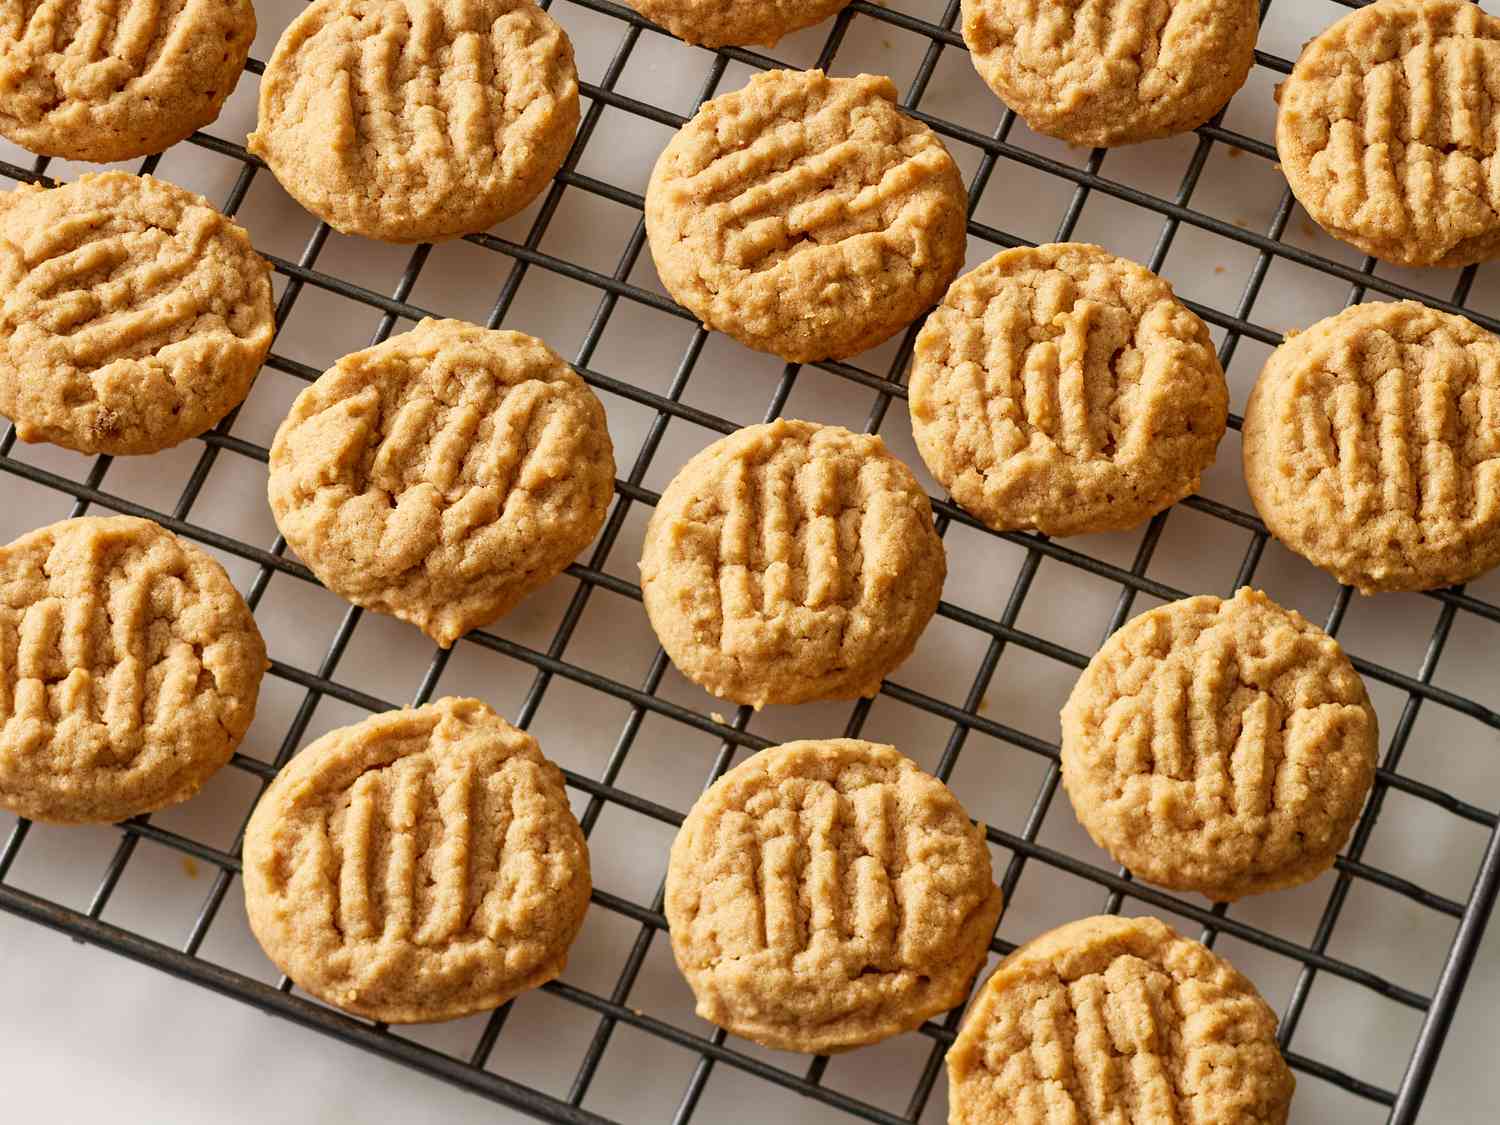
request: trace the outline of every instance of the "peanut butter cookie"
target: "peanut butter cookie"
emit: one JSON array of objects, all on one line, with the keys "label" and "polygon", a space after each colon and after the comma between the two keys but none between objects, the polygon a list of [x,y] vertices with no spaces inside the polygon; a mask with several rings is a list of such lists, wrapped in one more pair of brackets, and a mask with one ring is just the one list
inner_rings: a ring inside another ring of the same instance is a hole
[{"label": "peanut butter cookie", "polygon": [[386,712],[322,736],[293,758],[261,798],[246,829],[243,852],[246,908],[252,930],[270,959],[307,992],[348,1012],[392,1023],[432,1022],[491,1009],[560,975],[589,903],[591,884],[587,845],[569,805],[560,770],[541,755],[537,742],[476,700],[446,698],[424,707]]},{"label": "peanut butter cookie", "polygon": [[1500,80],[1500,20],[1465,0],[1383,0],[1348,14],[1307,45],[1290,77],[1280,88],[1276,139],[1282,168],[1297,199],[1316,222],[1335,237],[1385,261],[1408,266],[1458,267],[1492,258],[1500,251],[1500,177],[1492,119]]},{"label": "peanut butter cookie", "polygon": [[1032,940],[1003,961],[980,990],[947,1057],[951,1125],[1025,1125],[1129,1123],[1133,1125],[1285,1125],[1296,1083],[1277,1046],[1275,1015],[1248,980],[1202,944],[1182,937],[1157,919],[1099,916],[1070,923]]},{"label": "peanut butter cookie", "polygon": [[1243,430],[1244,470],[1251,497],[1270,531],[1295,551],[1361,592],[1429,589],[1464,582],[1500,563],[1500,341],[1464,318],[1405,302],[1360,304],[1290,337],[1269,359],[1247,404]]},{"label": "peanut butter cookie", "polygon": [[113,822],[187,800],[229,759],[253,720],[267,652],[249,609],[217,561],[151,521],[128,517],[68,519],[25,535],[0,550],[0,806],[24,817],[57,823]]},{"label": "peanut butter cookie", "polygon": [[996,530],[1034,529],[1058,536],[1129,528],[1197,490],[1226,427],[1229,392],[1206,325],[1176,299],[1170,285],[1144,268],[1084,243],[1006,250],[956,281],[918,336],[910,380],[909,407],[918,448],[932,473],[964,508]]},{"label": "peanut butter cookie", "polygon": [[1062,779],[1079,819],[1096,843],[1137,876],[1153,884],[1200,892],[1218,902],[1307,882],[1330,867],[1353,827],[1373,781],[1378,743],[1377,721],[1362,682],[1338,643],[1318,627],[1247,586],[1228,601],[1210,596],[1188,598],[1140,615],[1110,637],[1082,674],[1062,712]]},{"label": "peanut butter cookie", "polygon": [[326,586],[350,602],[412,622],[445,649],[464,633],[497,620],[531,591],[557,575],[599,533],[613,493],[614,459],[602,404],[574,371],[544,343],[522,333],[486,330],[464,322],[425,320],[411,331],[344,358],[298,396],[275,438],[270,455],[269,499],[278,526],[289,543]]},{"label": "peanut butter cookie", "polygon": [[697,801],[674,842],[666,882],[665,909],[677,962],[697,997],[697,1015],[771,1048],[826,1053],[880,1041],[960,1004],[984,959],[1001,907],[982,830],[972,824],[950,789],[890,747],[856,740],[798,741],[760,752],[721,777]]},{"label": "peanut butter cookie", "polygon": [[976,68],[989,87],[1035,131],[1088,147],[1129,144],[1189,131],[1210,119],[1243,85],[1253,64],[1259,21],[1258,0],[963,0],[963,35]]},{"label": "peanut butter cookie", "polygon": [[771,48],[785,35],[821,22],[835,14],[848,4],[850,0],[758,0],[754,3],[745,3],[740,0],[628,0],[630,5],[651,21],[661,25],[686,42],[708,47],[761,45]]},{"label": "peanut butter cookie", "polygon": [[666,652],[685,675],[716,696],[755,706],[875,695],[884,676],[909,656],[939,601],[947,565],[927,498],[908,468],[887,452],[880,438],[807,422],[781,420],[746,428],[718,441],[691,459],[665,490],[646,531],[641,570],[645,609]]},{"label": "peanut butter cookie", "polygon": [[285,30],[262,78],[258,128],[247,140],[249,150],[265,159],[282,185],[302,206],[340,231],[398,243],[435,241],[481,231],[522,210],[540,193],[565,160],[579,121],[578,85],[571,42],[555,21],[529,0],[470,0],[441,4],[428,0],[315,0]]},{"label": "peanut butter cookie", "polygon": [[779,71],[757,74],[744,89],[709,100],[672,140],[657,161],[645,198],[646,225],[657,270],[668,291],[707,325],[751,347],[796,362],[846,358],[880,343],[907,326],[937,300],[963,264],[967,198],[957,166],[934,132],[896,109],[896,87],[885,77],[828,78],[822,71]]},{"label": "peanut butter cookie", "polygon": [[242,73],[257,26],[251,0],[115,0],[105,3],[70,0],[27,0],[0,4],[0,135],[35,153],[75,160],[111,162],[157,153],[214,121]]},{"label": "peanut butter cookie", "polygon": [[244,399],[270,347],[275,330],[269,265],[253,251],[247,233],[200,196],[152,177],[106,171],[50,190],[28,185],[0,195],[0,413],[12,419],[21,440],[51,442],[83,453],[142,454],[162,450],[209,430]]}]

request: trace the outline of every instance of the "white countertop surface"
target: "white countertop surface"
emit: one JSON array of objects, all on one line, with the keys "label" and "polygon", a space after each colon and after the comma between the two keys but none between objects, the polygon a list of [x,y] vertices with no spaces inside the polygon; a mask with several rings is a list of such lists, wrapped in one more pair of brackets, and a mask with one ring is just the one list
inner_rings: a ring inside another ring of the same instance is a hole
[{"label": "white countertop surface", "polygon": [[[155,971],[0,913],[0,1080],[7,1121],[197,1122],[210,1120],[511,1122],[519,1114]],[[1315,982],[1293,1049],[1392,1090],[1420,1023],[1417,1014],[1324,972]],[[1430,994],[1452,933],[1452,921],[1357,880],[1328,953]],[[1492,932],[1481,953],[1422,1116],[1435,1125],[1493,1120],[1500,1091],[1492,1013],[1500,1006],[1500,938]],[[1487,839],[1477,827],[1392,791],[1365,861],[1463,901]],[[626,1122],[670,1120],[698,1058],[691,1051],[618,1027],[584,1107]],[[1432,703],[1423,705],[1400,769],[1489,810],[1500,807],[1500,741],[1492,730]],[[557,998],[535,993],[520,1000],[490,1060],[490,1069],[563,1097],[598,1018]],[[102,918],[180,947],[211,883],[213,870],[142,842]],[[116,828],[33,828],[8,882],[84,910],[120,838]],[[973,816],[1018,832],[1045,771],[1045,760],[977,733],[970,736],[951,781]],[[1095,649],[1120,587],[1053,560],[1043,562],[1017,626],[1085,653]],[[550,757],[597,777],[630,709],[561,678],[549,686],[532,727]],[[1199,512],[1175,510],[1147,574],[1181,590],[1227,594],[1250,537]],[[648,715],[618,784],[683,811],[706,779],[716,740]],[[664,393],[693,327],[622,300],[590,366]],[[433,650],[412,628],[366,614],[333,678],[397,703],[411,699]],[[1339,635],[1353,653],[1415,675],[1441,606],[1429,597],[1354,599]],[[669,830],[609,805],[591,838],[597,885],[649,906],[664,867]],[[275,659],[316,668],[345,609],[330,593],[278,573],[256,612]],[[1073,670],[1012,645],[988,688],[984,714],[1052,742]],[[598,590],[565,658],[638,687],[656,650],[638,604]],[[710,339],[684,400],[742,424],[760,420],[782,367],[720,338]],[[1271,162],[1214,145],[1191,206],[1259,232],[1269,229],[1283,186]],[[434,249],[409,299],[425,309],[482,321],[512,262],[460,242]],[[319,369],[371,340],[378,312],[311,286],[299,297],[276,350]],[[1161,271],[1189,298],[1233,310],[1256,252],[1203,230],[1183,226]],[[274,539],[261,463],[223,452],[189,519],[268,548]],[[540,248],[612,273],[639,213],[570,188]],[[975,218],[1032,240],[1050,240],[1072,194],[1060,180],[1002,160]],[[532,268],[504,322],[575,354],[598,304],[598,290]],[[914,1034],[832,1060],[825,1083],[900,1114],[932,1042]],[[712,1072],[694,1121],[846,1122],[832,1110],[720,1064]],[[1025,551],[955,525],[946,599],[993,618],[1001,613]],[[1012,942],[1104,906],[1102,888],[1030,862],[999,931]],[[645,32],[616,88],[686,113],[713,56]],[[985,637],[939,618],[897,681],[960,706],[984,651]],[[1249,318],[1274,331],[1304,326],[1343,307],[1348,285],[1277,258]],[[639,192],[669,130],[608,110],[579,170]],[[1499,627],[1461,613],[1434,682],[1496,707]],[[215,846],[228,847],[256,792],[249,775],[226,769],[199,797],[157,821]],[[437,693],[474,693],[513,718],[534,675],[527,666],[461,643]],[[158,510],[170,510],[204,446],[195,441],[155,458],[115,461],[101,487]],[[608,996],[639,927],[595,906],[563,979]],[[856,16],[833,70],[888,72],[906,90],[926,39]],[[262,250],[296,260],[314,225],[262,170],[238,214]],[[945,49],[921,107],[987,133],[1001,112],[960,51]],[[1162,229],[1162,216],[1095,192],[1073,235],[1145,260]],[[1197,141],[1189,136],[1109,153],[1100,174],[1159,195],[1174,195]],[[1328,875],[1306,887],[1237,904],[1230,915],[1298,942],[1309,941],[1334,879]],[[1275,598],[1322,621],[1338,595],[1333,581],[1271,543],[1254,577]],[[933,766],[952,728],[933,716],[881,696],[862,732]],[[800,374],[785,413],[862,427],[874,394],[820,370]],[[332,235],[316,266],[389,294],[412,251]],[[659,934],[627,1003],[704,1035]],[[272,984],[278,976],[248,935],[236,881],[201,954]],[[573,35],[584,80],[598,82],[625,28],[618,20],[557,0],[551,10]],[[64,495],[0,474],[0,541],[70,514]],[[1284,57],[1345,9],[1327,0],[1275,0],[1261,46]],[[181,145],[164,158],[158,173],[223,201],[238,171],[237,161]],[[543,651],[576,583],[559,579],[497,627],[502,635]],[[1302,1074],[1293,1122],[1378,1122],[1383,1111]],[[304,691],[270,676],[244,752],[271,760]],[[233,432],[264,447],[300,383],[267,369]],[[1281,1009],[1297,980],[1297,964],[1227,936],[1217,944]],[[850,710],[822,705],[762,712],[749,729],[772,739],[839,734]],[[1274,75],[1259,69],[1229,110],[1227,127],[1270,140]],[[623,475],[654,416],[649,409],[603,394]],[[657,490],[712,433],[674,421],[643,483]],[[1108,863],[1077,826],[1061,792],[1040,834],[1043,844],[1094,863]],[[1205,495],[1248,511],[1233,432],[1205,482]],[[253,123],[256,79],[247,74],[211,134],[238,142]],[[1268,348],[1244,339],[1229,370],[1233,409],[1240,411]],[[1358,268],[1360,256],[1320,234],[1297,209],[1284,239]],[[438,1049],[467,1053],[484,1022],[472,1019],[406,1033]],[[91,462],[53,448],[16,446],[12,457],[82,481]],[[633,581],[645,513],[636,507],[604,569]],[[301,0],[257,0],[261,29],[254,56],[264,59]],[[1128,568],[1142,533],[1069,540],[1069,545]],[[702,713],[733,712],[668,671],[660,693]],[[893,403],[881,430],[894,452],[917,467],[904,408]],[[1034,136],[1018,123],[1010,140],[1077,167],[1089,155]],[[1500,266],[1482,268],[1470,304],[1500,315]],[[355,708],[324,700],[302,741],[361,716]],[[1379,274],[1447,296],[1455,275],[1380,269]],[[823,30],[789,38],[777,56],[802,66],[815,60]],[[1394,730],[1405,694],[1372,684],[1384,732]],[[732,1040],[730,1045],[801,1073],[802,1061]],[[943,1121],[945,1080],[940,1077],[921,1120]],[[1472,584],[1475,596],[1500,601],[1500,573]],[[933,17],[938,0],[897,0],[891,6]],[[220,555],[243,590],[257,568]],[[629,280],[658,289],[647,253]],[[523,239],[536,208],[498,229]],[[978,151],[952,145],[968,176],[979,166]],[[749,71],[732,64],[719,90],[741,86]],[[0,142],[0,159],[29,165],[29,157]],[[890,345],[860,363],[883,372]],[[971,266],[995,249],[971,238]],[[54,162],[50,173],[70,180],[81,168]],[[1141,595],[1132,613],[1159,604]],[[14,821],[0,813],[0,841]]]}]

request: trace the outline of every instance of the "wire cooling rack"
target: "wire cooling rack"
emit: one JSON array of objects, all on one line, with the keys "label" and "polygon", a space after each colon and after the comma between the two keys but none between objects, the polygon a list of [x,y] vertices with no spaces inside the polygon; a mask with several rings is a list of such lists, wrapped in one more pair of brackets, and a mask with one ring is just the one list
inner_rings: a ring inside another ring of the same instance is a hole
[{"label": "wire cooling rack", "polygon": [[[1494,675],[1482,658],[1500,641],[1500,581],[1400,598],[1355,599],[1271,543],[1239,486],[1237,435],[1231,431],[1204,491],[1131,535],[1068,540],[988,532],[944,499],[933,500],[954,566],[945,600],[924,644],[873,702],[723,715],[678,676],[644,627],[634,570],[642,522],[666,480],[692,451],[745,423],[796,412],[878,431],[915,466],[901,400],[912,331],[855,364],[779,365],[710,336],[661,292],[645,253],[641,190],[655,152],[698,102],[776,64],[896,75],[906,110],[942,134],[969,177],[971,266],[1003,246],[1090,237],[1171,277],[1213,330],[1238,405],[1280,333],[1362,299],[1417,298],[1500,331],[1482,273],[1393,272],[1330,241],[1305,222],[1274,166],[1268,95],[1303,38],[1357,4],[1349,0],[1262,0],[1263,43],[1250,84],[1222,117],[1181,139],[1107,153],[1074,151],[1033,135],[976,83],[957,29],[959,1],[854,2],[833,22],[790,39],[776,52],[686,49],[612,0],[559,0],[550,7],[578,43],[586,111],[570,158],[540,203],[499,230],[441,246],[398,250],[344,239],[299,213],[241,143],[263,65],[256,59],[215,131],[133,166],[209,190],[275,263],[282,335],[248,403],[202,439],[151,461],[78,457],[0,437],[10,531],[98,509],[147,516],[209,549],[228,564],[266,631],[272,658],[258,722],[229,770],[193,803],[111,828],[102,868],[52,855],[44,826],[1,820],[0,907],[546,1120],[744,1120],[746,1096],[784,1120],[941,1121],[942,1059],[957,1024],[956,1012],[892,1043],[832,1060],[765,1052],[698,1021],[670,969],[659,885],[668,840],[695,792],[744,754],[801,733],[888,737],[951,783],[986,830],[1007,902],[991,960],[1046,926],[1099,910],[1159,913],[1231,955],[1281,1011],[1280,1041],[1301,1082],[1293,1120],[1416,1121],[1500,886]],[[256,794],[314,734],[369,712],[459,691],[487,696],[561,761],[593,850],[598,890],[569,973],[501,1010],[437,1032],[393,1031],[342,1015],[279,983],[250,944],[237,903],[240,833]],[[590,554],[510,619],[435,653],[411,630],[336,602],[285,549],[263,509],[268,439],[292,395],[335,357],[435,313],[532,330],[563,348],[606,401],[624,473],[608,523]],[[1133,882],[1082,837],[1058,794],[1057,704],[1096,645],[1137,610],[1194,592],[1227,592],[1253,580],[1322,621],[1349,646],[1383,716],[1383,755],[1373,796],[1336,871],[1302,890],[1212,908]],[[132,875],[164,854],[212,877],[172,893],[192,903],[179,926],[159,924],[161,881]],[[0,175],[27,182],[72,178],[77,169],[3,150]],[[261,0],[261,58],[299,4]],[[43,874],[63,862],[74,891],[48,893]],[[550,1071],[527,1070],[534,1038],[546,1040]],[[643,1104],[631,1072],[668,1093]],[[557,308],[582,300],[583,319],[562,325]]]}]

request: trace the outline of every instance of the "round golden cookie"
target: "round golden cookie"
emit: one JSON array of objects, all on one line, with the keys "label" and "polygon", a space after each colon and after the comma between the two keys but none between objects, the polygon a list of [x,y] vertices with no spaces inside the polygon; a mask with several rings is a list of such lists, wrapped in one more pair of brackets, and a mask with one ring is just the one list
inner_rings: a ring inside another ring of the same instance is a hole
[{"label": "round golden cookie", "polygon": [[1211,119],[1243,85],[1253,64],[1259,25],[1259,3],[1250,0],[963,0],[963,35],[980,76],[1034,131],[1089,147],[1129,144],[1189,131]]},{"label": "round golden cookie", "polygon": [[429,705],[381,713],[318,738],[292,759],[262,796],[246,828],[243,851],[246,908],[251,929],[269,958],[303,990],[350,1013],[392,1023],[432,1022],[492,1009],[560,975],[592,894],[587,844],[569,805],[560,770],[543,756],[536,742],[477,700],[446,698]]},{"label": "round golden cookie", "polygon": [[907,467],[887,452],[881,438],[802,421],[779,420],[739,430],[704,449],[687,463],[665,490],[646,530],[641,568],[644,605],[661,644],[681,672],[715,696],[755,706],[875,695],[884,676],[908,657],[937,607],[947,568],[943,546],[935,531],[930,502]]},{"label": "round golden cookie", "polygon": [[850,0],[758,0],[750,4],[741,0],[627,0],[632,8],[688,43],[709,47],[758,45],[772,47],[785,35],[814,25],[834,15],[848,4]]},{"label": "round golden cookie", "polygon": [[1055,244],[1002,252],[956,281],[918,336],[910,379],[909,407],[917,445],[931,472],[966,510],[997,530],[1036,529],[1055,536],[1130,528],[1197,490],[1226,427],[1229,392],[1206,325],[1175,298],[1170,285],[1144,268],[1087,244]]},{"label": "round golden cookie", "polygon": [[1500,563],[1500,340],[1464,318],[1405,302],[1360,304],[1288,338],[1270,357],[1249,399],[1243,426],[1243,468],[1253,502],[1272,533],[1305,558],[1363,592],[1430,589],[1465,582]]},{"label": "round golden cookie", "polygon": [[936,301],[961,267],[965,249],[967,196],[957,167],[936,133],[897,110],[895,85],[886,77],[828,78],[822,71],[775,70],[757,75],[743,89],[712,99],[679,131],[657,160],[645,197],[646,226],[657,270],[666,289],[705,324],[753,348],[796,362],[846,358],[878,344],[907,326]]},{"label": "round golden cookie", "polygon": [[1156,918],[1099,916],[1070,923],[1035,938],[1005,959],[981,988],[948,1055],[950,1125],[1051,1125],[1056,1122],[1201,1123],[1205,1125],[1285,1125],[1296,1081],[1278,1050],[1275,1015],[1249,980],[1202,944],[1182,937]]},{"label": "round golden cookie", "polygon": [[74,160],[113,162],[157,153],[214,121],[242,73],[257,26],[251,0],[115,0],[109,4],[76,0],[31,0],[0,5],[0,135],[35,153]]},{"label": "round golden cookie", "polygon": [[265,159],[285,190],[305,208],[341,232],[400,243],[437,241],[484,230],[524,209],[546,186],[566,158],[579,122],[578,86],[571,42],[554,20],[529,0],[315,0],[284,30],[261,81],[258,129],[248,137],[247,149]]},{"label": "round golden cookie", "polygon": [[896,1035],[962,1003],[986,953],[1001,907],[982,828],[975,827],[949,788],[889,746],[844,739],[794,742],[759,752],[715,782],[695,803],[673,844],[665,888],[665,909],[677,962],[697,998],[697,1014],[735,1034],[774,1048],[815,1053],[840,1051]]},{"label": "round golden cookie", "polygon": [[1217,902],[1301,884],[1329,869],[1357,819],[1375,776],[1378,721],[1359,676],[1337,641],[1303,617],[1245,586],[1230,601],[1207,595],[1184,599],[1138,616],[1112,635],[1087,666],[1062,710],[1062,779],[1079,820],[1095,842],[1140,879],[1169,888],[1198,891]]},{"label": "round golden cookie", "polygon": [[142,454],[160,451],[209,430],[245,398],[276,333],[269,265],[252,250],[248,234],[197,194],[152,177],[106,171],[48,191],[30,184],[0,195],[0,413],[12,419],[21,440],[51,442],[82,453]]},{"label": "round golden cookie", "polygon": [[542,341],[518,332],[489,330],[455,320],[425,320],[411,331],[344,358],[299,395],[275,436],[270,455],[269,499],[276,522],[288,543],[326,586],[350,602],[410,621],[445,649],[466,632],[498,620],[530,592],[558,574],[594,539],[605,519],[615,483],[612,446],[602,404],[576,373]]},{"label": "round golden cookie", "polygon": [[0,806],[21,816],[54,823],[115,822],[189,799],[232,755],[254,718],[260,682],[267,666],[265,646],[244,601],[216,560],[147,519],[82,517],[39,528],[0,549]]},{"label": "round golden cookie", "polygon": [[1500,79],[1500,20],[1466,0],[1383,0],[1348,14],[1307,45],[1290,77],[1280,86],[1276,137],[1281,166],[1297,199],[1316,222],[1335,237],[1385,261],[1408,266],[1456,267],[1486,260],[1500,253],[1500,170],[1488,104]]}]

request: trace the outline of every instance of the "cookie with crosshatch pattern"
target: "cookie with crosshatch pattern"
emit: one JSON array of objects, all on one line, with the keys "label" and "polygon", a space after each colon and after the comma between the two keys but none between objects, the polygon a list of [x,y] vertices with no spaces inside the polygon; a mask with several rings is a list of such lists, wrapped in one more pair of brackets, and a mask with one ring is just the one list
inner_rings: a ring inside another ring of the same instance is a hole
[{"label": "cookie with crosshatch pattern", "polygon": [[251,0],[181,0],[167,5],[155,0],[120,0],[114,3],[86,3],[81,0],[31,0],[0,5],[0,135],[35,153],[75,160],[111,162],[157,153],[214,121],[242,73],[257,27]]},{"label": "cookie with crosshatch pattern", "polygon": [[393,1023],[431,1022],[489,1010],[560,975],[592,894],[587,844],[568,802],[560,769],[543,757],[535,740],[474,699],[443,698],[429,705],[381,713],[318,738],[293,758],[259,800],[246,829],[243,852],[246,908],[252,930],[268,956],[302,989],[349,1012]]},{"label": "cookie with crosshatch pattern", "polygon": [[1373,302],[1352,307],[1288,337],[1267,362],[1247,404],[1243,428],[1243,465],[1250,496],[1270,531],[1294,551],[1363,593],[1429,589],[1464,582],[1500,564],[1500,340],[1465,318],[1411,302]]},{"label": "cookie with crosshatch pattern", "polygon": [[1166,887],[1197,891],[1218,902],[1299,885],[1328,870],[1350,834],[1374,780],[1379,726],[1362,681],[1337,641],[1301,616],[1246,586],[1228,600],[1210,596],[1190,597],[1142,614],[1113,634],[1089,663],[1062,710],[1062,779],[1079,820],[1095,841],[1140,879]]},{"label": "cookie with crosshatch pattern", "polygon": [[753,4],[737,0],[628,0],[629,4],[647,18],[661,25],[686,42],[709,47],[758,45],[772,47],[786,34],[814,25],[834,15],[848,4],[850,0],[757,0]]},{"label": "cookie with crosshatch pattern", "polygon": [[1493,122],[1495,92],[1500,82],[1500,20],[1468,0],[1382,0],[1347,14],[1306,46],[1292,73],[1280,87],[1276,140],[1281,166],[1296,197],[1314,221],[1336,237],[1382,260],[1405,266],[1457,267],[1488,260],[1500,252],[1500,157]]},{"label": "cookie with crosshatch pattern", "polygon": [[113,822],[187,800],[230,758],[253,720],[267,652],[250,611],[218,562],[150,520],[122,517],[77,517],[34,531],[0,549],[0,806],[27,818],[57,823]]},{"label": "cookie with crosshatch pattern", "polygon": [[529,0],[315,0],[284,30],[261,81],[258,129],[247,138],[247,149],[266,160],[279,182],[302,206],[341,232],[401,243],[444,240],[483,230],[521,211],[543,190],[566,158],[580,119],[573,46],[560,25]]},{"label": "cookie with crosshatch pattern", "polygon": [[272,343],[275,327],[269,264],[254,252],[247,232],[199,195],[153,177],[115,171],[88,175],[50,190],[27,184],[0,195],[0,412],[13,420],[21,440],[51,442],[82,453],[139,454],[157,452],[209,430],[244,399]]},{"label": "cookie with crosshatch pattern", "polygon": [[673,843],[665,888],[665,909],[677,963],[696,995],[698,1015],[765,1046],[814,1053],[841,1051],[901,1033],[961,1003],[984,959],[1002,906],[982,828],[975,826],[948,787],[889,746],[854,739],[792,742],[759,752],[718,779],[695,803]]},{"label": "cookie with crosshatch pattern", "polygon": [[981,78],[1036,131],[1087,147],[1129,144],[1185,132],[1207,122],[1243,85],[1253,65],[1259,22],[1258,0],[963,0],[963,35]]},{"label": "cookie with crosshatch pattern", "polygon": [[518,332],[490,330],[456,320],[429,320],[378,345],[344,357],[297,397],[271,445],[268,496],[277,525],[287,541],[327,587],[350,602],[412,622],[445,649],[467,631],[495,621],[566,567],[602,527],[613,493],[615,464],[602,403],[572,368],[541,341]]},{"label": "cookie with crosshatch pattern", "polygon": [[661,152],[646,191],[645,216],[653,258],[665,288],[708,327],[726,333],[749,347],[795,362],[845,358],[881,343],[908,325],[936,301],[961,267],[965,250],[967,197],[957,165],[933,130],[898,111],[896,86],[886,77],[830,78],[821,71],[775,70],[756,75],[744,88],[707,101]]},{"label": "cookie with crosshatch pattern", "polygon": [[1278,1048],[1275,1015],[1249,980],[1204,945],[1182,937],[1156,918],[1099,916],[1069,923],[1033,939],[1003,960],[981,988],[948,1055],[950,1125],[1053,1125],[1058,1122],[1220,1125],[1285,1125],[1296,1083]]},{"label": "cookie with crosshatch pattern", "polygon": [[956,281],[918,335],[910,377],[909,407],[916,443],[929,469],[965,509],[997,530],[1034,529],[1054,536],[1127,529],[1196,491],[1226,429],[1229,391],[1206,324],[1177,299],[1168,283],[1143,267],[1091,245],[1067,243],[1003,251]]},{"label": "cookie with crosshatch pattern", "polygon": [[909,469],[887,451],[880,437],[813,423],[780,419],[734,432],[695,455],[667,486],[648,525],[640,568],[645,609],[663,647],[682,673],[718,697],[755,706],[875,695],[884,676],[908,657],[937,607],[946,573],[946,559],[926,495]]}]

